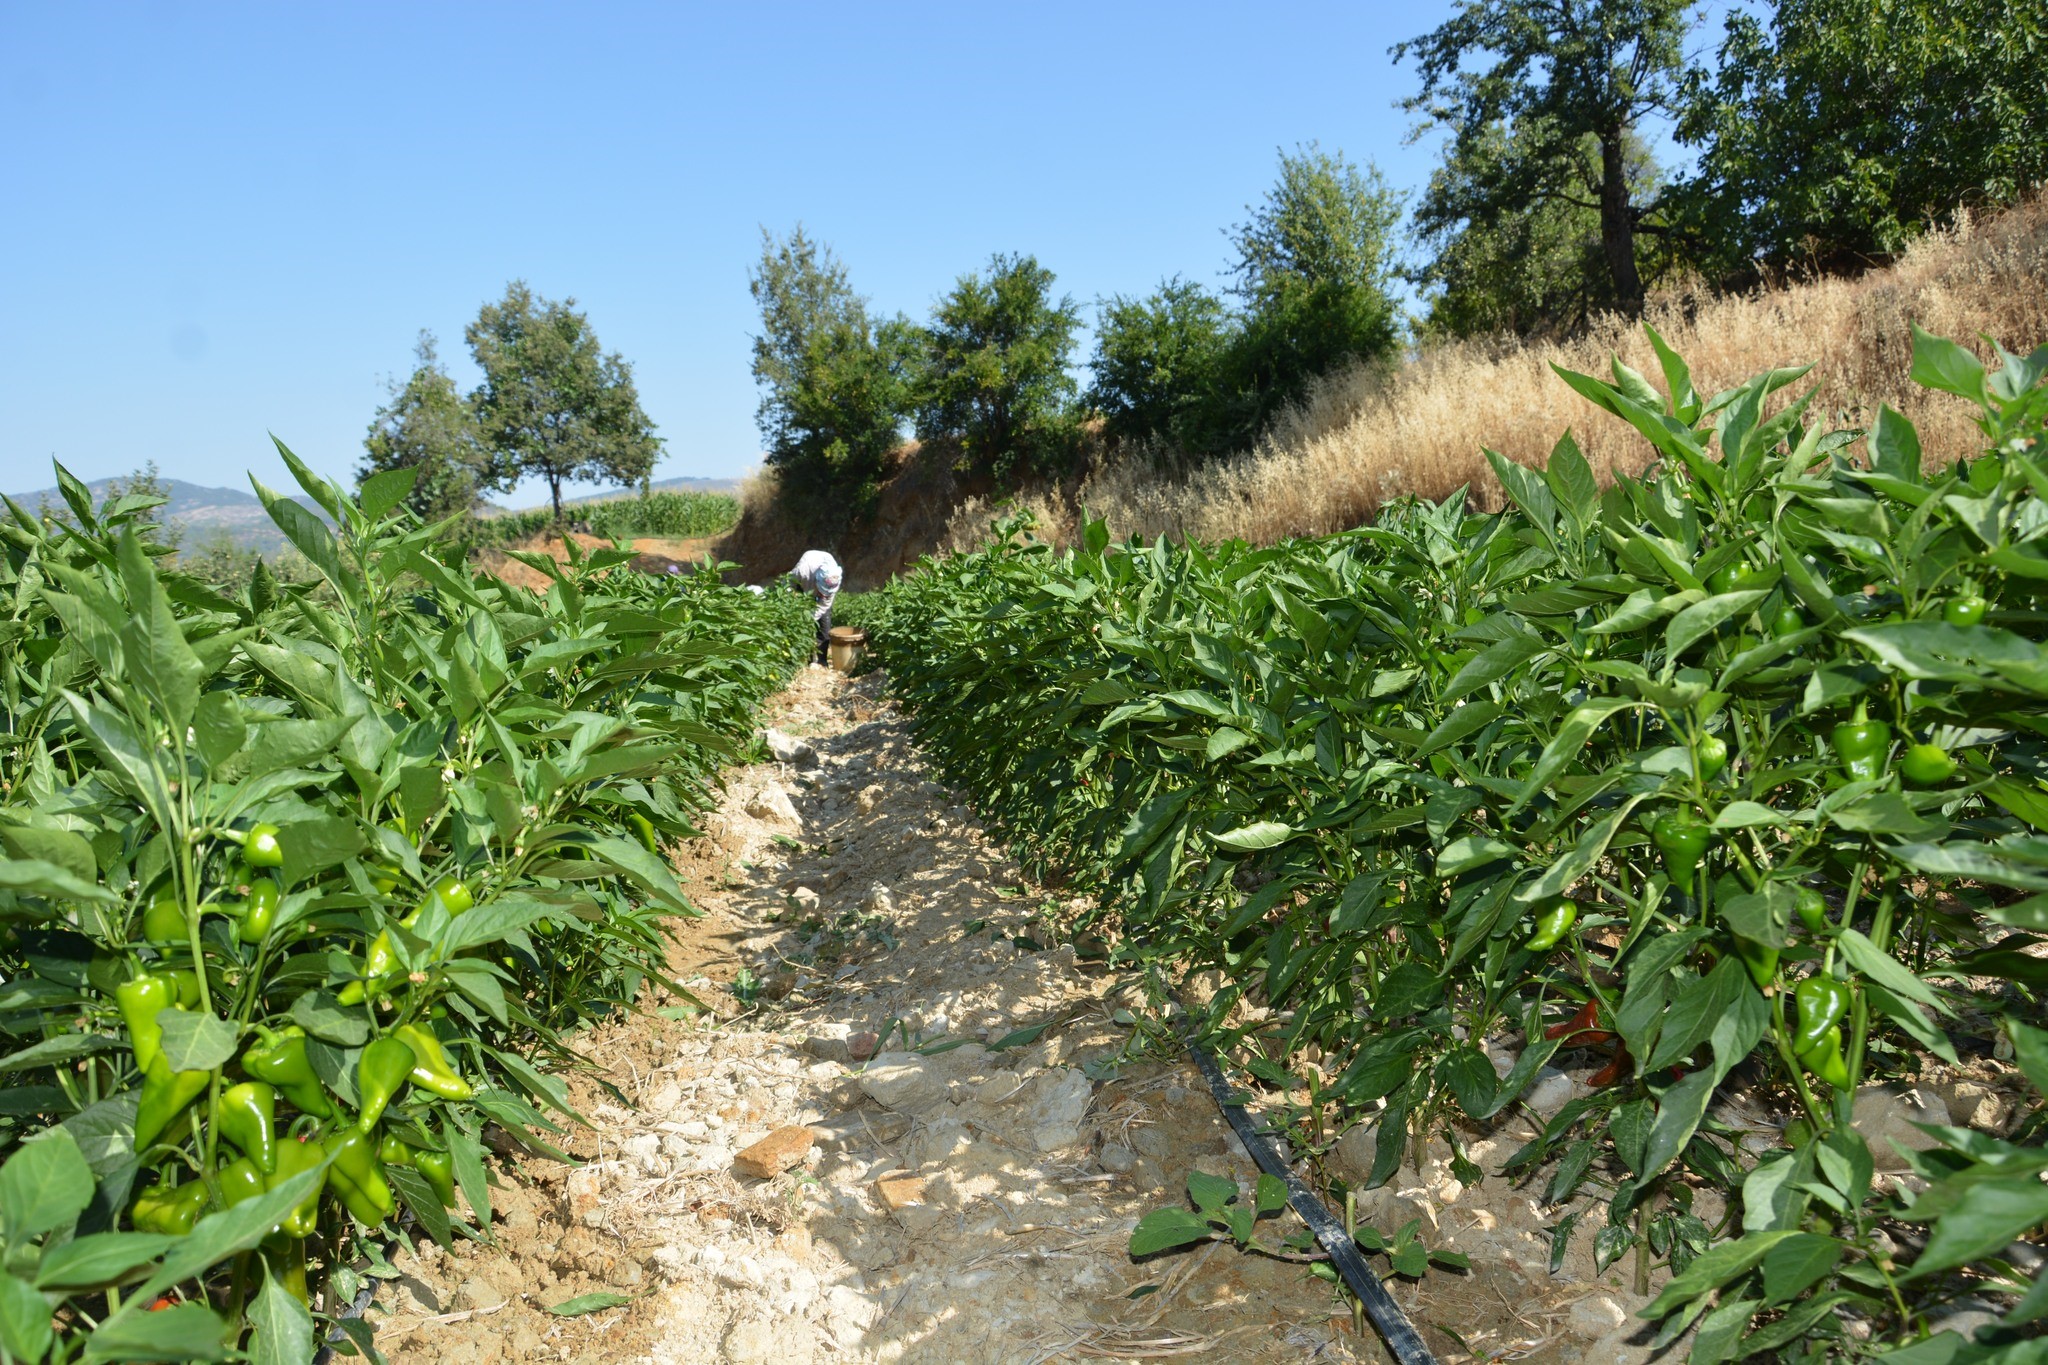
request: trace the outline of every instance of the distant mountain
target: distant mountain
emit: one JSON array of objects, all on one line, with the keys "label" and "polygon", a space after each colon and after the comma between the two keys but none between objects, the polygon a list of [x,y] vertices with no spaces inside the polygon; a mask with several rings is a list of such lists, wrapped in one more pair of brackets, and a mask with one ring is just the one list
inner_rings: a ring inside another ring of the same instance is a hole
[{"label": "distant mountain", "polygon": [[[288,544],[253,493],[233,489],[201,486],[174,479],[162,479],[162,483],[170,500],[161,515],[182,527],[185,547],[195,547],[223,532],[239,546],[268,555],[282,551]],[[32,512],[45,504],[62,511],[66,506],[59,490],[55,487],[8,495]],[[104,501],[114,484],[129,482],[124,478],[109,478],[87,482],[96,502]],[[303,496],[295,499],[325,519],[325,514]]]}]

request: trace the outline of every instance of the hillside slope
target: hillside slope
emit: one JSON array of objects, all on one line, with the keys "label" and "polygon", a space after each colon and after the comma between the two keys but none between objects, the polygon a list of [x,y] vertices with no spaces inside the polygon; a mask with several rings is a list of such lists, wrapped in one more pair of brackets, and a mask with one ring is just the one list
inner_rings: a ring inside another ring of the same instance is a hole
[{"label": "hillside slope", "polygon": [[[1662,385],[1654,353],[1638,325],[1610,318],[1584,337],[1561,343],[1466,342],[1429,350],[1387,376],[1363,370],[1330,375],[1251,452],[1183,474],[1146,458],[1091,459],[1067,482],[998,498],[958,481],[940,458],[906,447],[872,525],[836,547],[855,587],[871,587],[928,552],[979,545],[1006,504],[1032,509],[1044,535],[1063,542],[1075,533],[1084,512],[1105,517],[1115,534],[1267,542],[1358,526],[1390,498],[1410,494],[1442,499],[1466,487],[1479,507],[1498,508],[1502,497],[1482,448],[1539,466],[1568,429],[1602,478],[1643,467],[1650,450],[1632,429],[1585,403],[1551,371],[1552,366],[1605,375],[1613,354]],[[1830,279],[1722,298],[1675,297],[1653,303],[1648,319],[1691,366],[1698,390],[1712,394],[1773,366],[1813,362],[1814,412],[1839,423],[1862,425],[1886,402],[1915,420],[1931,463],[1973,450],[1976,436],[1966,404],[1910,385],[1911,323],[1968,343],[1985,334],[2021,350],[2048,341],[2048,199],[2038,199],[1999,217],[1921,240],[1901,260],[1853,279]],[[806,547],[778,511],[771,475],[747,486],[742,520],[718,547],[723,557],[742,561],[755,580],[785,569]]]}]

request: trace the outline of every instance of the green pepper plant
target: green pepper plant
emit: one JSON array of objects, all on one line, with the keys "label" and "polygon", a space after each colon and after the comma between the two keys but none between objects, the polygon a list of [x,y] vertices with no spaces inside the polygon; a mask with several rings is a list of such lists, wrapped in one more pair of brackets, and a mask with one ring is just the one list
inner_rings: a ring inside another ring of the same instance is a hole
[{"label": "green pepper plant", "polygon": [[[1007,522],[986,551],[926,562],[863,604],[881,661],[936,764],[1028,865],[1094,892],[1117,961],[1165,983],[1175,971],[1220,969],[1224,983],[1199,1019],[1209,1040],[1277,1091],[1327,1095],[1335,1111],[1301,1118],[1296,1140],[1312,1152],[1349,1122],[1372,1116],[1379,1138],[1368,1181],[1382,1183],[1431,1136],[1449,1140],[1460,1178],[1478,1179],[1460,1135],[1499,1120],[1559,1053],[1592,1054],[1591,1091],[1563,1106],[1505,1165],[1559,1207],[1595,1189],[1605,1214],[1563,1213],[1552,1234],[1557,1257],[1583,1222],[1602,1270],[1626,1257],[1666,1344],[1697,1326],[1691,1358],[1991,1360],[2048,1316],[2048,1299],[2002,1253],[2045,1221],[2038,1099],[2014,1134],[1939,1129],[1911,1160],[1924,1192],[1878,1181],[1854,1102],[1868,1083],[2016,1054],[2020,1086],[2042,1082],[2034,933],[2048,928],[2048,613],[2047,350],[1991,358],[1914,329],[1914,377],[1977,411],[1983,450],[1937,463],[1889,407],[1863,432],[1816,422],[1793,367],[1709,395],[1652,329],[1663,386],[1616,360],[1609,378],[1560,371],[1564,383],[1650,444],[1651,468],[1602,486],[1568,433],[1541,470],[1489,455],[1511,505],[1496,514],[1406,500],[1355,531],[1276,546],[1114,543],[1100,523],[1059,551]],[[2005,1293],[2003,1325],[1983,1342],[1919,1344],[1944,1302],[1964,1292]],[[1714,1102],[1738,1085],[1781,1116],[1782,1139],[1758,1156]]]},{"label": "green pepper plant", "polygon": [[663,969],[662,916],[693,913],[659,847],[689,836],[723,761],[749,737],[757,704],[808,656],[809,625],[799,605],[727,589],[713,572],[659,583],[627,571],[625,550],[523,557],[549,579],[539,594],[471,574],[444,533],[403,510],[410,472],[377,474],[350,497],[279,446],[309,502],[257,489],[272,519],[321,576],[299,586],[258,575],[234,598],[166,566],[150,532],[158,500],[129,496],[99,506],[60,465],[64,511],[43,517],[10,503],[0,531],[0,1024],[9,1034],[0,1164],[0,1356],[20,1363],[103,1358],[309,1360],[325,1320],[369,1345],[367,1326],[340,1313],[355,1294],[368,1244],[393,1235],[478,1235],[492,1213],[481,1132],[491,1122],[540,1153],[574,1116],[554,1067],[568,1060],[562,1030],[632,1002]]}]

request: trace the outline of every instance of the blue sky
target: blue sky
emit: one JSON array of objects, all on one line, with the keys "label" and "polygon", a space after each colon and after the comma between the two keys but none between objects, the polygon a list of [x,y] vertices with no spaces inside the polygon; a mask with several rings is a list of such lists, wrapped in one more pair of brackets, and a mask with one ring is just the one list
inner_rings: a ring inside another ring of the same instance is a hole
[{"label": "blue sky", "polygon": [[0,219],[1,490],[46,486],[52,454],[87,479],[126,472],[153,457],[168,475],[215,486],[286,480],[267,431],[332,476],[350,476],[387,377],[408,371],[416,332],[431,327],[459,380],[474,378],[460,334],[481,303],[521,276],[547,297],[575,296],[606,347],[625,354],[667,447],[657,475],[734,476],[759,459],[747,341],[756,316],[745,283],[763,225],[782,232],[800,221],[836,249],[879,308],[921,316],[953,279],[997,251],[1034,252],[1078,300],[1144,290],[1174,271],[1214,282],[1228,254],[1222,233],[1272,181],[1276,148],[1318,139],[1412,189],[1427,180],[1437,144],[1403,145],[1409,119],[1394,106],[1414,85],[1386,49],[1431,27],[1449,8],[1438,0],[1396,4],[669,5],[52,5],[0,0],[0,166],[10,207]]}]

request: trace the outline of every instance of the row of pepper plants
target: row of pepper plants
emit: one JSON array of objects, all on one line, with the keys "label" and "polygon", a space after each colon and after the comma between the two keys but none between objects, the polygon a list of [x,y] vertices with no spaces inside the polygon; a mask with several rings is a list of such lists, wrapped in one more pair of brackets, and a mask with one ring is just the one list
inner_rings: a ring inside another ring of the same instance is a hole
[{"label": "row of pepper plants", "polygon": [[260,572],[239,598],[180,573],[150,538],[160,499],[126,496],[101,506],[60,466],[65,509],[0,517],[0,924],[0,1146],[0,1361],[308,1360],[336,1328],[346,1349],[376,1355],[368,1327],[346,1312],[397,1236],[484,1236],[492,1213],[486,1145],[516,1144],[560,1156],[551,1139],[576,1119],[558,1072],[577,1062],[563,1031],[631,1003],[663,969],[665,916],[694,913],[659,849],[691,834],[723,760],[747,741],[757,704],[808,656],[811,627],[798,602],[726,589],[712,573],[657,582],[624,569],[628,551],[517,556],[551,580],[540,594],[469,573],[449,532],[403,510],[411,471],[379,474],[348,494],[282,452],[308,500],[258,490],[271,517],[321,575],[314,584],[281,586]]},{"label": "row of pepper plants", "polygon": [[[1540,471],[1488,454],[1512,505],[1498,514],[1406,501],[1354,532],[1270,547],[1112,544],[1101,524],[1058,552],[1012,522],[989,550],[923,564],[866,606],[891,680],[941,769],[1040,871],[1097,892],[1125,962],[1155,973],[1218,969],[1227,983],[1198,1021],[1283,1103],[1305,1090],[1351,1120],[1378,1113],[1375,1184],[1436,1135],[1468,1183],[1481,1177],[1459,1144],[1503,1115],[1560,1052],[1598,1062],[1592,1093],[1567,1103],[1505,1167],[1561,1210],[1552,1246],[1589,1234],[1602,1270],[1628,1256],[1662,1344],[1693,1330],[1692,1361],[1877,1355],[1896,1362],[2037,1360],[2048,1292],[2005,1258],[2008,1246],[2048,1218],[2040,1088],[2048,1087],[2048,1035],[2036,1026],[2048,959],[2029,950],[2048,923],[2048,472],[2048,349],[1993,361],[1915,329],[1914,378],[1976,408],[1984,449],[1933,468],[1911,425],[1886,407],[1868,432],[1829,430],[1784,368],[1711,396],[1652,331],[1664,388],[1616,361],[1611,380],[1560,371],[1561,379],[1655,448],[1649,473],[1601,488],[1568,433]],[[1851,1122],[1859,1087],[1992,1056],[2017,1059],[2030,1104],[2009,1133],[1937,1127],[1910,1159],[1915,1191],[1875,1177],[1873,1152]],[[1982,1342],[1926,1333],[1929,1314],[1962,1294],[2003,1294],[2004,1324]],[[1759,1159],[1726,1102],[1738,1095],[1785,1124]],[[1313,1152],[1337,1130],[1298,1110],[1300,1146]],[[1726,1216],[1709,1225],[1695,1196],[1705,1186],[1728,1192]],[[1592,1213],[1560,1208],[1590,1191]]]}]

